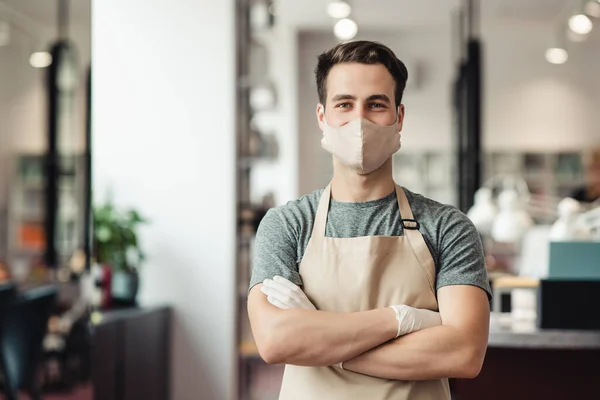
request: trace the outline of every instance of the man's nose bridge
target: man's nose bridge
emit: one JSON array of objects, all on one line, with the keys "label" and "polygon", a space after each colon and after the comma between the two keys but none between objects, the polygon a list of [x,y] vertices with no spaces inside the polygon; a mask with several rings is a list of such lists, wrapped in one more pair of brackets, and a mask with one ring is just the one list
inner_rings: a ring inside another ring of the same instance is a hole
[{"label": "man's nose bridge", "polygon": [[357,107],[356,108],[358,112],[357,113],[356,117],[359,117],[364,118],[367,110],[366,109],[366,103],[360,102],[359,102]]}]

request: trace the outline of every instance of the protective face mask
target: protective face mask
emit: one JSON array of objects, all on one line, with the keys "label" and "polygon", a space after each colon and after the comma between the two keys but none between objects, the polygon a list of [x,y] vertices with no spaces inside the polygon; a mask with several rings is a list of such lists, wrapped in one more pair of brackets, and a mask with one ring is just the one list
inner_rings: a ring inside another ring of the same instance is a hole
[{"label": "protective face mask", "polygon": [[343,163],[349,167],[355,169],[359,174],[364,175],[371,173],[381,167],[387,159],[399,150],[401,146],[401,137],[398,131],[396,122],[388,126],[381,126],[363,118],[358,118],[340,127],[331,127],[326,122],[321,143],[322,147],[335,156]]}]

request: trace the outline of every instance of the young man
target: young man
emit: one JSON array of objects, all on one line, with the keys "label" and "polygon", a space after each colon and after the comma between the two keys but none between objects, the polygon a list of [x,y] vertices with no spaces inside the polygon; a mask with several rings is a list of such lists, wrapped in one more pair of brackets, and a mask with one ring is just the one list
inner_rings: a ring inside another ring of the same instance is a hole
[{"label": "young man", "polygon": [[472,378],[479,373],[484,357],[488,338],[490,294],[482,247],[477,231],[464,214],[450,206],[443,205],[396,185],[392,176],[392,156],[399,148],[405,109],[401,102],[407,79],[406,67],[387,46],[367,41],[342,43],[319,56],[316,71],[319,100],[316,117],[323,133],[322,145],[333,157],[334,174],[329,185],[284,206],[271,209],[262,220],[256,236],[254,262],[248,304],[249,318],[259,351],[265,362],[286,364],[280,396],[281,400],[336,399],[437,399],[450,399],[447,377]]}]

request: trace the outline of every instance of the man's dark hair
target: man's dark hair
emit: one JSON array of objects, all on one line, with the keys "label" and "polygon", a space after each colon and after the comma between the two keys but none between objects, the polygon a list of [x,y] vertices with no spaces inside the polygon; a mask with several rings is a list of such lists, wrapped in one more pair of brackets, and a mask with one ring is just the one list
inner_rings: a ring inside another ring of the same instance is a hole
[{"label": "man's dark hair", "polygon": [[320,103],[325,105],[327,94],[326,89],[327,77],[332,67],[341,63],[354,62],[364,64],[383,64],[392,76],[396,83],[395,92],[395,96],[396,108],[400,105],[408,77],[408,73],[406,67],[402,61],[397,58],[391,49],[384,45],[377,42],[369,41],[353,41],[339,44],[318,56],[318,61],[315,71],[318,95]]}]

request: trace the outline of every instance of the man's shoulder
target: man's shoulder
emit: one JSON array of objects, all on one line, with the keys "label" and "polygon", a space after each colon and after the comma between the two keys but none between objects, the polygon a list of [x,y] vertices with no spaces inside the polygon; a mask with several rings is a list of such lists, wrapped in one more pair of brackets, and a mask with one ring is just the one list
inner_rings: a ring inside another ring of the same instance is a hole
[{"label": "man's shoulder", "polygon": [[424,219],[430,222],[451,219],[464,220],[468,220],[465,214],[453,205],[445,204],[417,193],[413,192],[408,189],[404,188],[408,200],[414,215],[417,220]]}]

